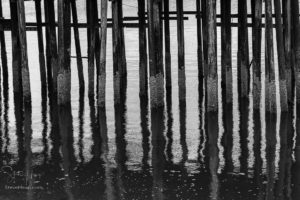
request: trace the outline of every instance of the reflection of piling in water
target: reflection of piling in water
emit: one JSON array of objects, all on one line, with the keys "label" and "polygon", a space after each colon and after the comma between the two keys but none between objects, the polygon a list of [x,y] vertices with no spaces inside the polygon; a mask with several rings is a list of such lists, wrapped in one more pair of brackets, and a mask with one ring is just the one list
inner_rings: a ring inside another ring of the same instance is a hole
[{"label": "reflection of piling in water", "polygon": [[162,39],[161,25],[160,14],[160,1],[151,0],[147,0],[148,16],[148,31],[149,57],[150,79],[149,85],[150,83],[150,96],[151,108],[159,107],[164,105],[164,77],[163,68],[162,47],[162,43],[161,45]]},{"label": "reflection of piling in water", "polygon": [[221,83],[222,89],[222,100],[224,104],[232,104],[232,94],[233,96],[232,87],[232,61],[231,54],[232,56],[231,43],[231,24],[230,26],[231,20],[231,1],[222,0],[221,3],[221,22],[222,20],[221,29],[221,43],[222,53],[221,57],[222,59],[221,63],[222,69],[222,79]]},{"label": "reflection of piling in water", "polygon": [[276,113],[276,91],[275,78],[274,57],[273,38],[272,7],[272,1],[270,0],[266,0],[265,3],[265,11],[266,15],[265,24],[265,41],[266,39],[265,46],[265,87],[266,89],[265,94],[266,112],[269,113]]},{"label": "reflection of piling in water", "polygon": [[42,93],[46,93],[47,91],[47,80],[45,64],[44,48],[43,37],[43,30],[41,25],[42,21],[41,6],[41,0],[36,0],[35,3],[36,18],[37,26],[37,35],[38,41],[39,57],[40,73],[41,87],[41,91]]},{"label": "reflection of piling in water", "polygon": [[239,107],[240,117],[240,137],[241,153],[240,158],[241,168],[241,172],[247,174],[248,162],[249,153],[248,146],[248,137],[249,133],[248,130],[249,112],[249,103],[248,99],[243,99],[238,103],[240,103]]},{"label": "reflection of piling in water", "polygon": [[149,158],[150,147],[149,136],[150,138],[149,123],[149,118],[148,120],[149,114],[148,110],[149,108],[148,103],[148,99],[146,98],[141,97],[140,100],[140,111],[141,123],[140,123],[142,135],[142,140],[143,156],[142,160],[143,168],[147,170],[149,166],[148,162]]},{"label": "reflection of piling in water", "polygon": [[261,124],[262,126],[260,115],[260,110],[258,110],[254,109],[253,113],[254,129],[253,131],[254,135],[253,139],[254,139],[253,147],[254,153],[254,180],[257,185],[257,189],[259,193],[258,199],[263,199],[262,195],[263,191],[262,178],[262,169],[263,161],[261,155],[261,150],[262,142],[261,144],[262,136],[262,129]]},{"label": "reflection of piling in water", "polygon": [[73,132],[71,106],[71,104],[66,104],[63,106],[59,106],[58,111],[59,109],[59,130],[61,141],[62,164],[65,186],[65,190],[67,195],[69,199],[74,199],[73,196],[71,189],[73,183],[72,183],[74,178],[73,174],[74,162],[75,160],[73,144]]},{"label": "reflection of piling in water", "polygon": [[184,41],[184,32],[183,7],[183,0],[176,0],[177,18],[177,31],[178,51],[178,76],[179,96],[179,100],[181,101],[185,100],[186,96],[186,86],[185,67],[185,53],[184,46],[185,48]]},{"label": "reflection of piling in water", "polygon": [[72,17],[73,22],[74,26],[73,28],[74,34],[75,45],[76,51],[77,68],[78,72],[78,76],[80,91],[84,91],[85,85],[83,71],[83,67],[81,50],[80,39],[78,27],[77,28],[78,23],[78,19],[76,2],[75,0],[71,0],[70,3],[71,3]]},{"label": "reflection of piling in water", "polygon": [[285,182],[286,176],[286,166],[287,160],[289,156],[287,154],[287,131],[288,121],[286,120],[289,120],[288,115],[289,114],[283,114],[281,115],[280,128],[280,157],[279,164],[278,183],[277,181],[275,192],[276,190],[276,196],[280,198],[278,199],[282,199],[284,197],[286,186]]},{"label": "reflection of piling in water", "polygon": [[217,124],[218,120],[218,115],[215,113],[208,113],[206,117],[207,117],[207,126],[208,142],[209,148],[208,146],[209,160],[209,169],[211,182],[210,183],[210,195],[211,199],[219,199],[219,180],[218,175],[219,161],[219,157],[218,140],[219,132],[218,134],[219,129]]},{"label": "reflection of piling in water", "polygon": [[148,73],[147,66],[148,68],[147,61],[147,47],[146,28],[145,8],[145,0],[138,0],[138,6],[139,26],[139,76],[140,80],[139,84],[140,90],[138,95],[143,96],[147,95],[148,91]]},{"label": "reflection of piling in water", "polygon": [[[28,187],[31,188],[34,186],[33,171],[32,166],[32,162],[33,158],[31,146],[32,138],[32,110],[31,106],[26,106],[24,110],[24,141],[26,156],[25,160],[25,164],[26,182]],[[27,197],[28,199],[32,199],[32,189],[29,189],[27,192]]]},{"label": "reflection of piling in water", "polygon": [[262,0],[252,0],[255,1],[254,6],[255,7],[251,9],[254,13],[254,20],[252,21],[253,25],[252,33],[253,43],[253,61],[252,65],[253,73],[253,104],[254,110],[258,110],[260,109],[261,97],[261,48],[262,30],[261,26],[262,22]]},{"label": "reflection of piling in water", "polygon": [[266,116],[266,163],[267,182],[266,191],[266,199],[273,199],[274,197],[274,193],[275,175],[275,160],[276,142],[277,144],[276,137],[276,115],[272,114]]},{"label": "reflection of piling in water", "polygon": [[247,19],[247,1],[245,0],[240,0],[238,3],[238,21],[239,25],[238,30],[238,79],[238,86],[239,98],[248,98],[249,90],[249,75],[250,77],[249,68],[249,53],[248,40]]},{"label": "reflection of piling in water", "polygon": [[172,104],[172,93],[170,89],[168,93],[168,90],[166,95],[167,119],[167,128],[166,135],[168,140],[167,144],[166,151],[167,158],[169,163],[173,163],[173,155],[172,151],[173,139],[173,121]]},{"label": "reflection of piling in water", "polygon": [[153,178],[153,199],[157,199],[160,200],[164,199],[164,195],[163,193],[164,189],[163,178],[163,173],[166,160],[165,159],[165,153],[164,155],[166,140],[165,142],[164,133],[164,128],[165,130],[164,123],[164,108],[159,108],[157,109],[152,109],[151,112],[151,121],[152,143],[152,156]]},{"label": "reflection of piling in water", "polygon": [[229,172],[233,171],[233,162],[232,158],[233,142],[233,118],[232,105],[225,104],[227,105],[224,107],[223,108],[223,115],[224,132],[222,140],[222,144],[224,148],[224,153],[225,165],[224,170]]},{"label": "reflection of piling in water", "polygon": [[116,145],[116,153],[115,158],[117,166],[117,172],[116,176],[117,188],[118,199],[124,199],[125,197],[124,180],[124,176],[127,169],[126,163],[128,159],[126,148],[127,146],[127,142],[125,138],[126,132],[126,97],[125,95],[122,99],[121,103],[117,103],[117,102],[116,98],[114,101],[115,105],[114,104],[115,114],[115,131],[116,137],[115,141]]},{"label": "reflection of piling in water", "polygon": [[179,114],[180,132],[180,143],[182,150],[182,158],[181,165],[182,163],[183,167],[188,159],[188,149],[186,139],[186,102],[184,101],[180,101],[179,104]]},{"label": "reflection of piling in water", "polygon": [[297,146],[295,150],[295,162],[293,168],[293,186],[294,184],[293,189],[292,196],[295,200],[296,199],[299,197],[300,193],[300,146]]}]

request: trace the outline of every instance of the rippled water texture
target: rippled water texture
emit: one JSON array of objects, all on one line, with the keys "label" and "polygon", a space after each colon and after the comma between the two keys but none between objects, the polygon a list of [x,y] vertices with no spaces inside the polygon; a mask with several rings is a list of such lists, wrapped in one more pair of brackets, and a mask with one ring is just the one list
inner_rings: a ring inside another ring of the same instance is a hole
[{"label": "rippled water texture", "polygon": [[[171,95],[167,95],[165,107],[150,111],[147,99],[139,99],[139,90],[138,29],[125,28],[126,50],[128,72],[127,93],[125,103],[115,106],[113,98],[112,53],[111,30],[108,30],[107,81],[106,110],[98,110],[94,100],[79,94],[76,59],[72,59],[72,101],[70,106],[58,108],[50,105],[48,98],[41,98],[39,72],[37,32],[28,32],[28,50],[32,95],[32,112],[25,110],[23,114],[18,112],[18,98],[14,99],[12,90],[11,51],[11,41],[10,32],[6,32],[9,73],[9,96],[1,94],[0,125],[0,200],[21,199],[57,200],[66,199],[91,200],[98,199],[154,199],[171,199],[285,199],[298,200],[300,196],[300,150],[295,131],[295,117],[289,114],[265,117],[263,101],[260,112],[252,110],[252,97],[239,112],[237,96],[237,29],[233,27],[233,86],[234,96],[233,109],[223,108],[220,100],[218,115],[205,114],[204,97],[198,91],[196,20],[191,14],[185,24],[186,68],[187,86],[186,103],[179,103],[177,77],[177,48],[176,21],[171,21],[172,79],[173,86]],[[123,7],[125,16],[137,15],[136,0],[126,0]],[[30,22],[35,21],[34,2],[26,2],[26,20]],[[85,21],[85,0],[77,0],[80,23]],[[80,29],[82,53],[86,57],[87,48],[86,29]],[[3,1],[4,17],[10,18],[8,1]],[[195,1],[184,1],[186,10],[195,10]],[[218,49],[219,78],[221,66],[220,47]],[[84,74],[87,81],[87,60],[84,60]],[[171,0],[171,10],[175,10],[175,0]],[[72,40],[72,55],[75,56],[74,42]],[[237,6],[233,3],[233,13],[237,13]],[[220,44],[220,36],[218,28],[218,44]]]}]

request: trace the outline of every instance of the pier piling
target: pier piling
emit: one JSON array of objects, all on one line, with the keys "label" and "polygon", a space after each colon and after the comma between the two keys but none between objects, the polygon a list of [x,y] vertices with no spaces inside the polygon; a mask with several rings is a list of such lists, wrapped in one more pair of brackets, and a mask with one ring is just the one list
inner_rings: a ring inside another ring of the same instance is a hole
[{"label": "pier piling", "polygon": [[148,10],[148,27],[149,57],[150,79],[150,96],[151,108],[156,108],[164,105],[164,80],[162,50],[161,39],[162,35],[161,28],[160,12],[159,5],[162,2],[159,0],[147,0]]},{"label": "pier piling", "polygon": [[19,40],[20,42],[21,62],[21,66],[22,86],[22,91],[24,103],[25,105],[31,103],[31,95],[30,82],[30,78],[28,64],[27,45],[26,28],[26,24],[25,13],[24,0],[20,0],[18,1],[17,1],[18,21]]},{"label": "pier piling", "polygon": [[265,78],[265,84],[266,92],[265,90],[266,95],[265,102],[266,108],[266,112],[270,114],[276,114],[277,107],[276,106],[276,92],[275,77],[274,58],[273,37],[272,16],[272,1],[270,0],[266,0],[265,3],[266,22],[265,25]]},{"label": "pier piling", "polygon": [[71,88],[71,78],[70,59],[71,37],[71,30],[70,21],[71,17],[70,10],[70,0],[58,0],[58,5],[57,3],[58,9],[58,46],[59,58],[58,56],[59,70],[57,79],[58,95],[58,105],[65,105],[70,103],[71,99],[71,94],[70,96]]},{"label": "pier piling", "polygon": [[98,78],[98,106],[103,108],[105,107],[106,79],[106,57],[107,37],[107,6],[107,0],[101,0],[101,40],[100,59],[100,68]]},{"label": "pier piling", "polygon": [[208,27],[207,25],[208,33],[208,73],[206,77],[206,86],[207,92],[206,90],[207,98],[207,112],[211,112],[214,113],[218,112],[218,83],[217,62],[217,43],[216,45],[217,40],[216,19],[216,0],[209,0],[207,6],[207,13]]}]

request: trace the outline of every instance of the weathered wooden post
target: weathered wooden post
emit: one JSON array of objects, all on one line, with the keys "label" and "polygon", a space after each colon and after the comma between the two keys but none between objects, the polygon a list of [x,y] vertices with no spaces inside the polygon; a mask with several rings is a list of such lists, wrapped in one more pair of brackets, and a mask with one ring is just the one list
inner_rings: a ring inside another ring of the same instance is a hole
[{"label": "weathered wooden post", "polygon": [[[2,68],[3,86],[4,86],[3,89],[7,91],[8,91],[8,72],[7,59],[6,44],[4,30],[1,29],[0,32],[0,36],[1,50]],[[0,0],[0,18],[4,18],[3,17],[2,0]]]},{"label": "weathered wooden post", "polygon": [[96,0],[89,1],[91,0],[87,0],[86,8],[87,8],[86,12],[87,12],[88,34],[88,82],[88,96],[90,97],[94,97],[94,92],[95,74],[95,54],[96,34],[96,22],[94,16],[95,9],[94,8],[94,3],[92,3]]},{"label": "weathered wooden post", "polygon": [[73,26],[75,44],[76,50],[76,55],[78,75],[80,91],[84,91],[85,87],[85,84],[83,72],[83,67],[81,50],[80,39],[78,27],[78,22],[77,9],[76,2],[75,0],[71,0],[72,17],[74,28]]},{"label": "weathered wooden post", "polygon": [[203,45],[203,54],[204,72],[204,76],[208,75],[207,74],[208,69],[207,65],[208,59],[208,25],[208,21],[207,10],[208,0],[201,0],[201,5],[202,11],[201,9],[202,16],[201,14],[202,23],[202,27]]},{"label": "weathered wooden post", "polygon": [[280,0],[274,0],[275,13],[276,25],[276,30],[277,46],[278,58],[279,74],[280,84],[279,82],[280,92],[280,98],[281,110],[282,112],[286,112],[288,111],[287,92],[286,73],[286,65],[284,47],[283,32],[281,12],[281,4]]},{"label": "weathered wooden post", "polygon": [[17,0],[18,16],[18,23],[19,39],[20,43],[21,59],[21,67],[22,85],[22,89],[24,104],[26,105],[31,103],[31,97],[30,82],[30,78],[28,64],[27,45],[26,28],[26,24],[25,13],[24,0],[19,0],[18,2]]},{"label": "weathered wooden post", "polygon": [[249,59],[248,40],[247,19],[247,0],[240,0],[238,3],[238,25],[239,23],[238,30],[238,88],[239,98],[248,99],[249,89],[249,75],[250,77],[249,68]]},{"label": "weathered wooden post", "polygon": [[184,30],[183,11],[183,0],[176,0],[177,18],[177,31],[178,51],[178,77],[179,95],[179,99],[180,101],[184,101],[186,97],[186,86],[185,67],[185,55],[184,34]]},{"label": "weathered wooden post", "polygon": [[265,38],[266,36],[265,43],[265,59],[266,81],[265,85],[266,89],[266,112],[272,114],[276,114],[276,89],[275,80],[274,59],[273,38],[273,33],[272,12],[272,1],[270,0],[265,0]]},{"label": "weathered wooden post", "polygon": [[141,96],[146,96],[148,92],[148,71],[147,66],[148,68],[147,61],[147,47],[146,28],[145,9],[145,0],[138,0],[138,6],[139,26],[139,80],[140,80],[139,84],[140,89],[139,94]]},{"label": "weathered wooden post", "polygon": [[122,2],[117,0],[113,0],[112,3],[112,20],[113,28],[112,32],[113,38],[113,57],[114,79],[114,89],[115,103],[120,103],[121,99],[121,94],[125,88],[126,76],[127,72],[126,67],[125,48],[122,18]]},{"label": "weathered wooden post", "polygon": [[37,26],[37,33],[38,41],[39,55],[40,73],[41,85],[41,89],[42,93],[48,92],[47,91],[47,80],[45,64],[44,48],[43,35],[42,25],[41,4],[41,0],[36,0],[35,3],[36,18]]},{"label": "weathered wooden post", "polygon": [[223,103],[230,104],[232,104],[233,95],[232,88],[232,60],[231,39],[231,1],[225,0],[221,0],[221,43],[222,53],[221,57],[222,77],[222,83],[221,81],[222,89],[222,95]]},{"label": "weathered wooden post", "polygon": [[171,90],[172,86],[172,80],[171,59],[170,40],[170,28],[169,9],[169,0],[165,0],[163,1],[164,5],[164,22],[165,40],[165,68],[166,84],[166,88],[167,92]]},{"label": "weathered wooden post", "polygon": [[147,0],[148,4],[147,9],[148,7],[148,27],[149,25],[148,32],[149,56],[150,78],[150,94],[151,108],[156,108],[164,105],[164,80],[162,54],[162,49],[160,44],[162,35],[161,31],[160,26],[161,21],[159,20],[160,16],[159,5],[161,0]]},{"label": "weathered wooden post", "polygon": [[100,73],[98,79],[99,83],[98,84],[98,106],[101,107],[105,107],[105,103],[106,81],[106,56],[107,36],[107,0],[101,0],[101,41],[100,60]]},{"label": "weathered wooden post", "polygon": [[253,64],[252,62],[253,70],[253,107],[256,111],[260,109],[261,97],[261,46],[262,30],[261,26],[262,22],[262,0],[254,0],[254,8],[251,10],[255,13],[251,13],[254,14],[254,20],[252,21],[253,25],[252,34],[253,40],[252,38],[253,44]]},{"label": "weathered wooden post", "polygon": [[98,77],[99,79],[100,71],[100,54],[101,42],[99,28],[98,24],[99,20],[98,11],[98,1],[96,0],[97,1],[92,1],[94,10],[93,15],[93,17],[95,25],[95,53],[96,71],[96,81],[97,91],[98,93],[99,85],[98,87],[99,82]]},{"label": "weathered wooden post", "polygon": [[59,65],[59,70],[57,79],[58,97],[58,102],[57,100],[58,105],[65,105],[69,103],[70,103],[71,97],[70,93],[71,87],[71,80],[70,59],[71,37],[71,27],[70,22],[71,18],[70,13],[70,0],[58,0],[58,5],[57,3],[58,9],[58,47],[59,57],[58,61]]},{"label": "weathered wooden post", "polygon": [[12,24],[11,34],[12,42],[12,65],[13,71],[12,69],[13,79],[13,86],[14,94],[18,94],[21,95],[22,93],[22,86],[21,67],[21,57],[19,36],[18,27],[18,15],[17,4],[15,1],[11,0],[10,1],[10,9]]},{"label": "weathered wooden post", "polygon": [[[292,19],[293,35],[294,37],[292,42],[294,46],[293,46],[295,61],[295,77],[296,95],[296,105],[297,127],[299,127],[300,123],[300,29],[299,10],[299,1],[297,0],[292,0],[291,3]],[[298,137],[300,132],[298,128],[297,133],[298,135]]]},{"label": "weathered wooden post", "polygon": [[203,46],[202,27],[202,16],[203,16],[201,0],[196,0],[196,8],[197,16],[196,14],[197,20],[197,42],[198,46],[197,48],[198,70],[198,74],[199,88],[201,88],[203,89],[204,69]]},{"label": "weathered wooden post", "polygon": [[216,20],[216,0],[208,0],[207,9],[207,17],[208,25],[207,23],[208,33],[208,72],[206,78],[206,83],[207,105],[207,112],[211,112],[214,113],[218,112],[218,83],[217,62],[217,47],[216,43],[217,41]]},{"label": "weathered wooden post", "polygon": [[292,48],[291,41],[292,37],[291,32],[292,29],[291,24],[291,0],[284,0],[286,1],[282,1],[282,9],[283,27],[284,47],[286,66],[286,74],[287,92],[287,96],[289,105],[290,105],[294,102],[292,89],[292,81],[294,74],[293,76]]},{"label": "weathered wooden post", "polygon": [[[45,22],[49,24],[46,27],[46,47],[47,67],[47,74],[49,90],[51,87],[54,93],[53,94],[56,94],[57,90],[57,84],[58,64],[57,46],[56,35],[55,14],[54,1],[52,0],[45,0],[44,2],[45,16]],[[55,95],[54,96],[55,99]]]}]

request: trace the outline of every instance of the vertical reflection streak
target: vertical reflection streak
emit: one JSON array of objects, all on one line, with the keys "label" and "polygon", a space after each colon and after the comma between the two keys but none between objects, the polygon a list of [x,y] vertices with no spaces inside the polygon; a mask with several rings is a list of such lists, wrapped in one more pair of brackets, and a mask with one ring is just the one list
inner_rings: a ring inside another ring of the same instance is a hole
[{"label": "vertical reflection streak", "polygon": [[164,189],[163,178],[163,173],[166,161],[164,152],[166,143],[164,135],[164,110],[163,106],[158,108],[154,109],[151,110],[151,121],[152,143],[152,156],[153,178],[153,200],[161,200],[165,199],[163,193]]},{"label": "vertical reflection streak", "polygon": [[209,112],[208,114],[207,112],[207,123],[208,129],[207,127],[208,135],[208,145],[209,145],[208,149],[209,157],[209,169],[211,181],[210,184],[210,198],[214,200],[220,199],[219,198],[219,180],[218,176],[219,160],[218,138],[219,134],[218,131],[218,126],[216,125],[218,121],[218,114]]},{"label": "vertical reflection streak", "polygon": [[64,175],[64,188],[66,193],[69,200],[73,200],[74,196],[72,190],[74,176],[73,173],[74,164],[75,160],[73,142],[73,130],[72,119],[71,106],[72,105],[68,104],[67,105],[59,106],[59,131],[61,139],[62,164]]}]

